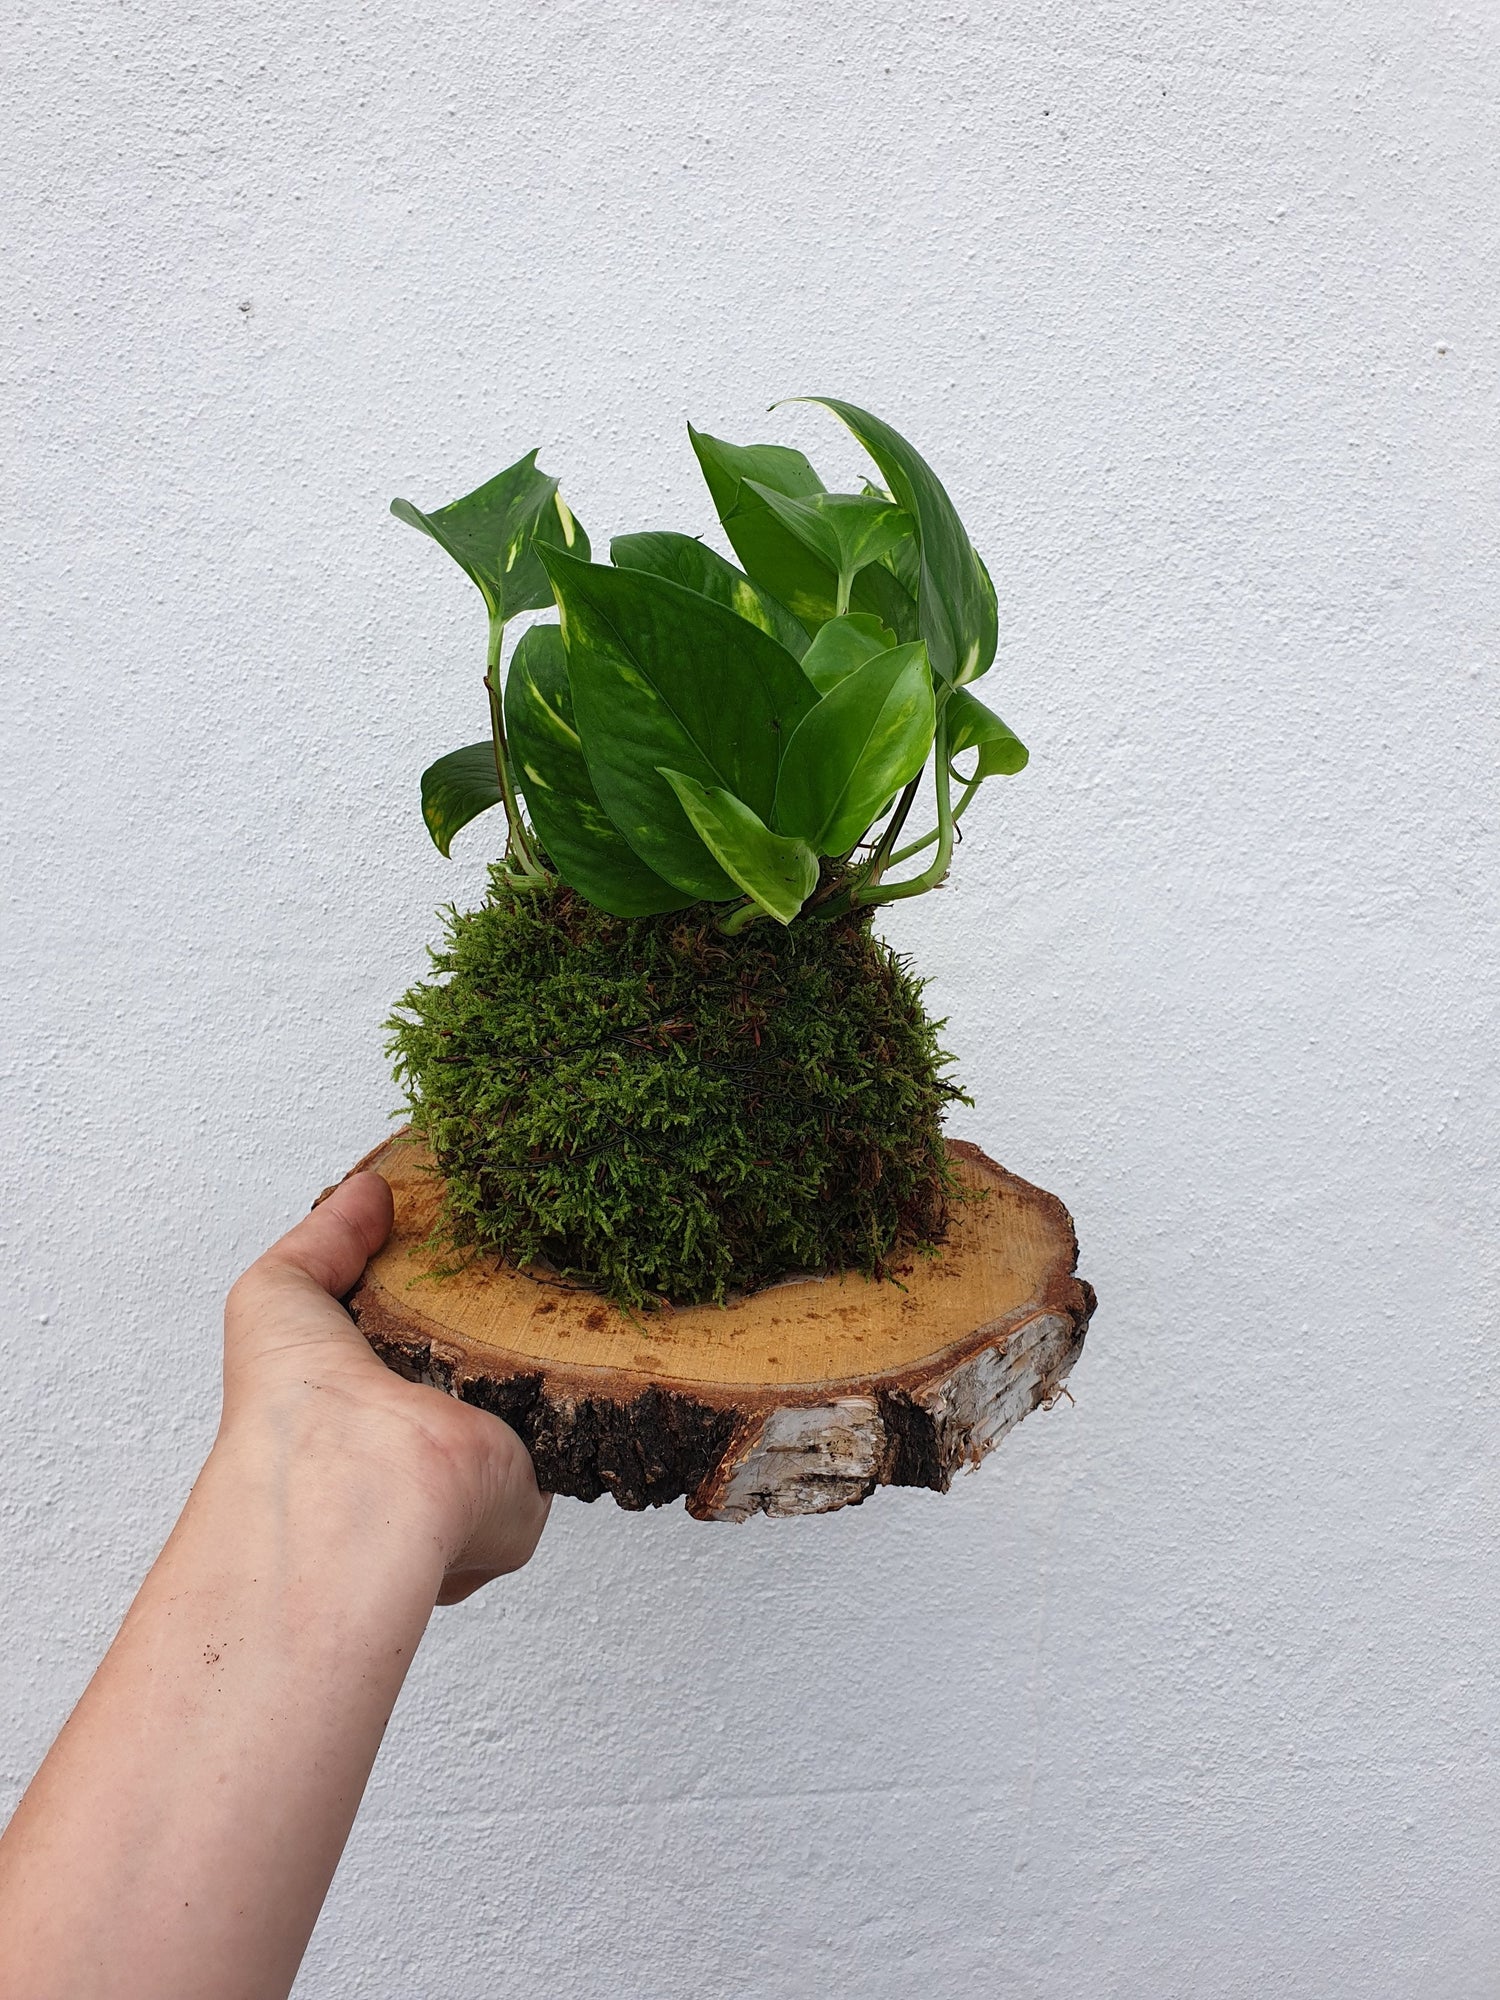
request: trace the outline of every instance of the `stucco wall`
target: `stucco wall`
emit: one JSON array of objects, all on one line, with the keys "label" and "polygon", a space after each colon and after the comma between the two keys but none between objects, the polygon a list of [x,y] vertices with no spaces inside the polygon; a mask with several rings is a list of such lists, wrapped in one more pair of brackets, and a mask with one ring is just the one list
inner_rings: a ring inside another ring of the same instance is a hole
[{"label": "stucco wall", "polygon": [[1496,20],[1487,5],[1117,5],[676,4],[109,4],[8,9],[6,571],[5,1300],[0,1427],[0,1807],[17,1796],[158,1546],[212,1431],[217,1301],[239,1265],[385,1129],[382,1015],[421,964],[439,901],[478,894],[487,834],[442,861],[414,811],[421,762],[476,733],[479,611],[464,580],[384,510],[393,492],[440,503],[538,442],[591,530],[709,523],[681,425],[803,442],[836,471],[857,462],[815,412],[762,413],[779,394],[844,393],[898,422],[945,473],[999,584],[1003,625],[992,699],[1034,749],[1031,770],[975,808],[951,886],[890,923],[928,973],[977,1104],[955,1127],[1071,1205],[1102,1306],[1068,1406],[1033,1418],[949,1498],[890,1492],[841,1517],[726,1530],[562,1502],[531,1570],[434,1622],[298,1989],[309,1996],[935,2000],[962,1995],[1477,2000],[1500,1981],[1495,1387],[1497,328]]}]

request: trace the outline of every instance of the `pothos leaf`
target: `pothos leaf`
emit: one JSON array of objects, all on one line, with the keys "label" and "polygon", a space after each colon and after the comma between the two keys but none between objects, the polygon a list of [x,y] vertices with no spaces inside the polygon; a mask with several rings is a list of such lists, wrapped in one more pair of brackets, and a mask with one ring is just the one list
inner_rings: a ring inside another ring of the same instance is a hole
[{"label": "pothos leaf", "polygon": [[[904,537],[889,551],[878,559],[898,580],[914,602],[918,597],[920,585],[920,551],[914,531]],[[867,479],[864,484],[864,492],[887,502],[891,496]]]},{"label": "pothos leaf", "polygon": [[421,782],[422,815],[435,845],[445,857],[449,855],[453,837],[474,818],[502,801],[502,792],[497,775],[493,742],[487,739],[447,754],[423,771]]},{"label": "pothos leaf", "polygon": [[745,802],[721,787],[706,787],[687,774],[662,766],[659,775],[669,783],[703,842],[741,891],[778,922],[788,925],[816,886],[820,870],[815,852],[799,838],[776,835]]},{"label": "pothos leaf", "polygon": [[1013,774],[1022,770],[1030,759],[1026,747],[1000,718],[968,690],[961,688],[951,692],[945,710],[949,763],[963,751],[977,747],[979,754],[971,777],[982,778],[998,774]]},{"label": "pothos leaf", "polygon": [[610,544],[611,561],[618,567],[626,567],[664,576],[723,604],[772,637],[800,659],[809,645],[807,631],[783,604],[719,554],[691,536],[661,531],[618,536]]},{"label": "pothos leaf", "polygon": [[838,416],[875,460],[893,498],[915,522],[920,561],[918,612],[921,635],[927,644],[934,674],[957,685],[982,675],[993,661],[998,634],[994,590],[945,489],[920,454],[888,424],[847,402],[821,396],[798,399],[820,404]]},{"label": "pothos leaf", "polygon": [[[777,445],[738,446],[689,427],[689,434],[725,533],[748,574],[790,610],[810,633],[837,613],[837,572],[777,518],[756,485],[796,499],[823,492],[821,480],[802,453]],[[877,615],[904,640],[917,636],[917,607],[895,577],[874,563],[854,579],[851,608]]]},{"label": "pothos leaf", "polygon": [[897,639],[878,619],[868,614],[856,613],[828,620],[819,630],[802,659],[803,672],[821,693],[825,693],[865,662],[894,647]]},{"label": "pothos leaf", "polygon": [[792,534],[838,574],[853,576],[870,564],[893,552],[901,542],[913,539],[910,517],[888,500],[873,495],[815,494],[800,498],[784,495],[754,480],[744,482]]},{"label": "pothos leaf", "polygon": [[522,611],[548,607],[552,600],[550,586],[535,549],[538,542],[553,545],[586,559],[590,551],[587,537],[560,496],[557,480],[538,471],[534,450],[478,489],[429,514],[400,498],[391,501],[392,514],[429,535],[465,570],[483,594],[492,622],[503,623]]},{"label": "pothos leaf", "polygon": [[623,838],[598,801],[576,729],[561,633],[555,625],[538,625],[526,632],[511,659],[504,694],[505,723],[518,785],[546,852],[565,880],[598,907],[618,916],[635,917],[681,908],[692,898],[656,875]]},{"label": "pothos leaf", "polygon": [[934,690],[924,644],[918,641],[879,655],[839,681],[802,720],[788,744],[778,781],[773,823],[780,832],[799,836],[820,854],[841,855],[850,851],[890,799],[921,770],[933,742],[935,719]]},{"label": "pothos leaf", "polygon": [[655,872],[691,896],[722,901],[734,895],[734,882],[707,847],[661,768],[682,772],[707,788],[728,790],[764,819],[770,816],[783,746],[817,695],[792,656],[757,627],[717,603],[661,576],[581,562],[548,548],[542,553],[561,612],[576,725],[599,801],[631,846]]}]

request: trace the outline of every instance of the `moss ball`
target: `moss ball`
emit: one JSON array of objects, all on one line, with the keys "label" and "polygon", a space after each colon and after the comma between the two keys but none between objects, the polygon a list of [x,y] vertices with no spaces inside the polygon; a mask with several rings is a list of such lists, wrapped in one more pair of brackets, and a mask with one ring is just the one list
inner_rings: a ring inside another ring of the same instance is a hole
[{"label": "moss ball", "polygon": [[719,933],[704,905],[656,918],[611,918],[565,887],[521,895],[495,873],[487,903],[469,914],[450,912],[446,946],[432,954],[435,976],[407,993],[390,1024],[397,1074],[446,1182],[439,1233],[457,1249],[545,1267],[633,1307],[723,1299],[794,1271],[854,1270],[879,1275],[899,1253],[941,1240],[953,1187],[940,1127],[945,1104],[961,1097],[905,962],[872,935],[867,918],[756,924],[734,937]]}]

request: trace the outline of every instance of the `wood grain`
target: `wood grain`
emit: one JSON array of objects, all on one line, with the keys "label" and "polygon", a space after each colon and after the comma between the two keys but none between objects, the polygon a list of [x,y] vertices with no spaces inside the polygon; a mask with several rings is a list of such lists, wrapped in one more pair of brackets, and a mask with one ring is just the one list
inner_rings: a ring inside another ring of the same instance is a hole
[{"label": "wood grain", "polygon": [[426,1149],[404,1131],[358,1163],[385,1176],[396,1199],[395,1229],[349,1301],[356,1322],[390,1365],[500,1414],[525,1438],[545,1489],[590,1500],[607,1492],[632,1509],[684,1498],[697,1518],[721,1520],[825,1511],[862,1500],[881,1483],[946,1488],[959,1467],[977,1462],[1022,1415],[1055,1396],[1081,1349],[1094,1298],[1077,1276],[1074,1228],[1060,1201],[999,1168],[973,1145],[949,1142],[956,1168],[976,1199],[955,1203],[948,1240],[934,1253],[908,1258],[889,1281],[849,1273],[791,1279],[726,1304],[629,1314],[595,1293],[489,1261],[444,1277],[428,1244],[442,1189]]}]

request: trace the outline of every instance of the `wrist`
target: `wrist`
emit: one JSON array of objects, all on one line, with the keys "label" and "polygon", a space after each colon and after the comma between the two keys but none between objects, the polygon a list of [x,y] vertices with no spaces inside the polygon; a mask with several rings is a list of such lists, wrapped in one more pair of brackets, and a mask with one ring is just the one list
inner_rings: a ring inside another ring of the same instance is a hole
[{"label": "wrist", "polygon": [[419,1564],[425,1557],[438,1579],[467,1539],[469,1510],[457,1470],[437,1439],[413,1415],[347,1393],[341,1386],[310,1382],[229,1400],[205,1470],[215,1483],[225,1480],[266,1493],[287,1516],[304,1516],[314,1530],[337,1536],[360,1527],[408,1547]]}]

